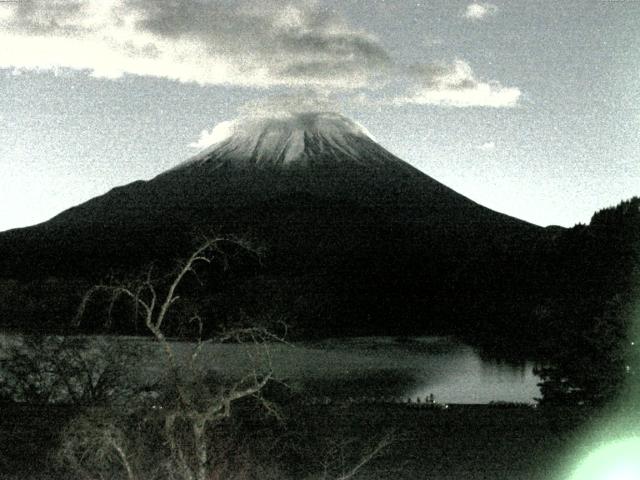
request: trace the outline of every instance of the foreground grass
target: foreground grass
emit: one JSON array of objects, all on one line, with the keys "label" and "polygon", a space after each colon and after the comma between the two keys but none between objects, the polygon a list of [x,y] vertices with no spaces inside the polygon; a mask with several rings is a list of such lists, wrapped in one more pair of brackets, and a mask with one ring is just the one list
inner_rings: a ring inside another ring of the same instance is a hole
[{"label": "foreground grass", "polygon": [[[240,412],[242,436],[268,439],[269,444],[277,437],[284,443],[303,445],[308,455],[278,458],[283,478],[305,478],[309,472],[322,470],[323,462],[335,464],[354,455],[368,442],[373,442],[383,434],[392,430],[394,441],[388,448],[359,471],[357,478],[369,479],[498,480],[533,480],[552,479],[583,428],[594,420],[593,413],[583,409],[549,408],[535,409],[527,406],[453,405],[445,410],[411,407],[404,405],[296,405],[286,405],[284,409],[287,418],[285,424],[264,423]],[[78,411],[74,407],[30,406],[10,404],[0,406],[0,478],[56,478],[49,453],[55,448],[60,430]]]}]

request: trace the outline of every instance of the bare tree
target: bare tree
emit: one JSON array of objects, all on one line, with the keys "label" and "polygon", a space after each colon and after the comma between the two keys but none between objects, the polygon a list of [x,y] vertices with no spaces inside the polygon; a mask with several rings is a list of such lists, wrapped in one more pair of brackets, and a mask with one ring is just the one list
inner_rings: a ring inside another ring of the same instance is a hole
[{"label": "bare tree", "polygon": [[[274,378],[269,343],[284,340],[261,327],[245,326],[224,330],[217,335],[203,339],[204,315],[196,308],[178,321],[194,326],[196,339],[186,357],[166,335],[166,326],[171,314],[181,300],[181,289],[189,277],[198,280],[203,268],[218,261],[225,268],[228,260],[223,247],[230,239],[217,237],[207,239],[167,277],[157,277],[152,266],[137,280],[126,282],[111,282],[94,286],[84,295],[76,317],[77,325],[81,322],[90,303],[99,297],[108,299],[108,322],[117,302],[125,300],[132,305],[137,319],[141,319],[161,350],[167,367],[168,377],[164,390],[159,392],[152,412],[133,411],[123,420],[121,413],[91,411],[71,424],[65,433],[60,452],[65,464],[88,478],[114,477],[114,472],[105,469],[110,463],[129,480],[156,478],[188,480],[205,480],[219,477],[216,468],[224,463],[223,450],[215,444],[214,429],[231,416],[234,406],[239,402],[250,399],[277,417],[279,412],[275,405],[262,395],[263,388]],[[232,342],[245,349],[251,361],[241,376],[230,381],[215,381],[198,365],[205,343],[212,342]],[[387,444],[380,443],[349,469],[343,470],[337,478],[344,480],[351,478]],[[253,254],[258,253],[245,243],[232,239],[233,244]]]},{"label": "bare tree", "polygon": [[84,479],[113,479],[123,476],[128,480],[137,480],[142,469],[135,454],[135,438],[131,438],[131,423],[133,419],[131,415],[120,415],[112,409],[93,408],[84,412],[69,423],[61,433],[63,440],[57,453],[57,463],[74,472]]},{"label": "bare tree", "polygon": [[[180,299],[179,291],[188,276],[198,277],[199,268],[217,261],[226,266],[227,258],[221,246],[231,240],[225,237],[216,237],[204,241],[168,278],[165,288],[161,287],[161,281],[154,278],[154,268],[150,267],[142,279],[134,282],[101,284],[93,287],[84,295],[76,317],[76,323],[81,322],[87,307],[97,293],[106,293],[109,297],[109,316],[117,301],[124,298],[132,303],[135,311],[163,351],[170,375],[169,387],[162,398],[163,436],[170,453],[171,467],[177,477],[187,480],[204,480],[208,477],[213,449],[207,432],[214,425],[231,415],[232,406],[236,401],[249,397],[259,399],[266,408],[275,413],[275,407],[258,394],[273,376],[267,342],[280,339],[263,328],[247,327],[228,330],[206,341],[202,338],[203,318],[200,312],[194,311],[186,322],[196,325],[198,333],[196,342],[186,362],[181,361],[174,347],[165,334],[165,327],[170,311]],[[215,340],[219,342],[230,341],[243,344],[250,342],[255,351],[255,363],[248,373],[229,385],[211,385],[206,383],[206,378],[196,365],[204,344]],[[247,244],[232,238],[233,243],[249,252],[259,254]],[[114,435],[108,435],[112,446],[115,450]],[[184,439],[185,431],[190,432],[189,439]]]},{"label": "bare tree", "polygon": [[0,359],[0,397],[7,401],[34,404],[66,404],[87,405],[106,404],[127,397],[129,388],[128,369],[141,355],[140,349],[127,344],[110,342],[103,338],[66,337],[57,335],[34,335],[14,338]]}]

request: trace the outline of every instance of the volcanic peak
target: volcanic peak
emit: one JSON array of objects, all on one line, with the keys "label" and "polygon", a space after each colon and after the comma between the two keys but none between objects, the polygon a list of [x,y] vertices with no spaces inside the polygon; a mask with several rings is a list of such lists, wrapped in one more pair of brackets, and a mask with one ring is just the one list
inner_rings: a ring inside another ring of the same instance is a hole
[{"label": "volcanic peak", "polygon": [[217,125],[207,137],[212,144],[177,168],[183,168],[189,166],[211,164],[217,166],[223,163],[247,165],[279,167],[339,163],[345,162],[371,166],[402,162],[374,141],[370,133],[361,125],[340,114],[331,112],[306,112],[302,113],[285,113],[268,117],[264,116],[224,122]]}]

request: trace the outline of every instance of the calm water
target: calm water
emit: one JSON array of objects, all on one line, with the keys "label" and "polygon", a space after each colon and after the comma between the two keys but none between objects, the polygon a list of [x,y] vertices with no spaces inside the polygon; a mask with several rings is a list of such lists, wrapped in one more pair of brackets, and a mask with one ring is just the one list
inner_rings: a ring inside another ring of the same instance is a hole
[{"label": "calm water", "polygon": [[[539,396],[538,377],[533,374],[533,363],[517,366],[483,360],[473,348],[447,337],[422,337],[399,340],[389,337],[364,337],[349,339],[337,339],[288,345],[271,345],[269,353],[270,361],[275,374],[295,390],[304,391],[312,395],[339,398],[371,396],[387,396],[423,399],[433,393],[436,401],[447,403],[485,403],[493,401],[528,402]],[[237,345],[209,345],[202,353],[202,363],[223,373],[240,374],[243,365],[251,362],[248,351],[258,358],[262,355]]]},{"label": "calm water", "polygon": [[[250,345],[206,344],[198,357],[197,368],[207,371],[215,371],[222,375],[238,377],[247,374],[253,368],[260,370],[267,364],[271,366],[276,377],[286,382],[292,389],[315,396],[328,396],[335,399],[351,397],[388,397],[422,399],[433,393],[436,401],[444,403],[485,403],[493,401],[528,402],[539,396],[538,379],[532,372],[533,364],[517,366],[495,363],[481,359],[473,348],[447,337],[417,337],[400,340],[389,337],[364,337],[348,339],[338,339],[290,344],[272,344],[266,349]],[[160,353],[147,352],[145,357],[133,367],[141,379],[147,380],[163,371],[164,360]],[[185,363],[193,349],[192,344],[174,342],[174,349]],[[113,339],[108,340],[153,346],[153,342],[137,339]],[[10,339],[3,337],[0,346],[11,343]],[[0,354],[7,349],[0,347]]]}]

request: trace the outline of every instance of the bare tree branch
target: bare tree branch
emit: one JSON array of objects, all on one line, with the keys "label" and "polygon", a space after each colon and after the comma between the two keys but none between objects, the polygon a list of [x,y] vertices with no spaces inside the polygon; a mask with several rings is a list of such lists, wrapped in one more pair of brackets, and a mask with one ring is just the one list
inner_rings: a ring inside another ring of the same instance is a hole
[{"label": "bare tree branch", "polygon": [[392,443],[391,438],[388,434],[378,442],[371,451],[370,451],[363,456],[361,458],[352,468],[345,473],[335,478],[335,480],[347,480],[352,479],[356,475],[359,470],[367,464],[374,458],[380,454],[382,450],[386,448]]}]

